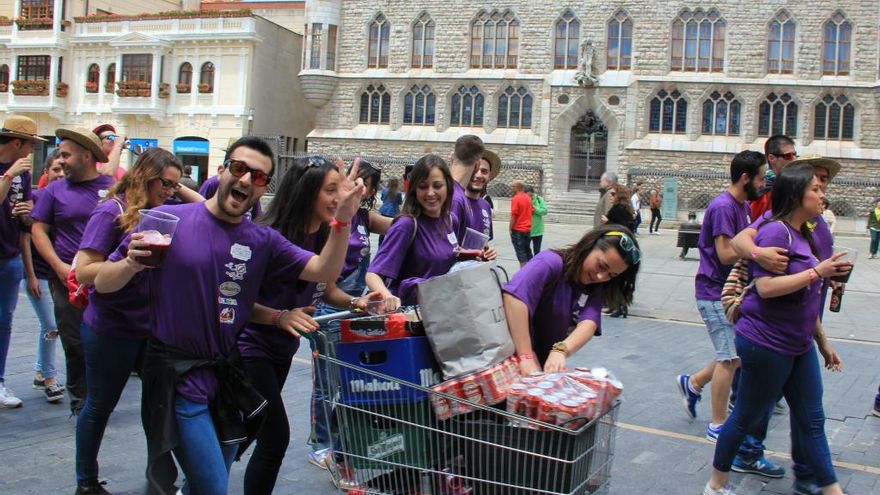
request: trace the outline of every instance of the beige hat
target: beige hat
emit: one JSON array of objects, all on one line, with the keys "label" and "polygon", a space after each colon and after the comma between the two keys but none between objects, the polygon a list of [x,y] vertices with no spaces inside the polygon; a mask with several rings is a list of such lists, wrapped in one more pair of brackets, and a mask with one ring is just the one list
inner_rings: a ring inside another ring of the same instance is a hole
[{"label": "beige hat", "polygon": [[807,154],[798,157],[797,159],[787,164],[786,167],[797,164],[807,164],[813,166],[827,169],[829,174],[829,182],[841,171],[841,164],[835,160],[828,158],[826,158],[818,154]]},{"label": "beige hat", "polygon": [[4,136],[25,139],[44,141],[48,141],[37,135],[37,125],[35,121],[27,117],[23,116],[14,115],[9,117],[4,121],[2,129],[0,129],[0,136]]},{"label": "beige hat", "polygon": [[62,140],[68,139],[76,143],[93,154],[97,162],[107,162],[108,158],[102,148],[100,138],[90,130],[85,128],[65,129],[56,129],[55,136]]},{"label": "beige hat", "polygon": [[489,163],[490,167],[490,176],[489,181],[495,179],[501,170],[501,161],[499,156],[495,153],[487,149],[483,150],[482,158],[484,159]]}]

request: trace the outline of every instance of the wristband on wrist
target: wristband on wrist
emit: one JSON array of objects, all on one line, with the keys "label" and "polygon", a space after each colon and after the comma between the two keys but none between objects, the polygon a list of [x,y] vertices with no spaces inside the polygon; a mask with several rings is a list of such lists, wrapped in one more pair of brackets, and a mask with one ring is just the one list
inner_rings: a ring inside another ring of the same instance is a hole
[{"label": "wristband on wrist", "polygon": [[811,268],[808,272],[809,278],[809,283],[810,285],[816,281],[818,277],[818,274],[815,269]]},{"label": "wristband on wrist", "polygon": [[342,222],[335,218],[329,223],[330,228],[335,230],[337,234],[342,234],[342,228],[350,226],[350,222]]},{"label": "wristband on wrist", "polygon": [[756,260],[758,247],[757,246],[752,250],[751,254],[751,258],[752,260]]},{"label": "wristband on wrist", "polygon": [[518,355],[517,357],[520,362],[522,361],[529,360],[534,360],[536,356],[532,353],[528,353],[526,354]]},{"label": "wristband on wrist", "polygon": [[273,314],[271,320],[273,326],[281,328],[280,327],[280,321],[283,315],[283,314],[288,312],[288,310],[276,310]]},{"label": "wristband on wrist", "polygon": [[2,178],[6,179],[10,182],[12,182],[14,177],[8,172],[5,172],[2,176]]}]

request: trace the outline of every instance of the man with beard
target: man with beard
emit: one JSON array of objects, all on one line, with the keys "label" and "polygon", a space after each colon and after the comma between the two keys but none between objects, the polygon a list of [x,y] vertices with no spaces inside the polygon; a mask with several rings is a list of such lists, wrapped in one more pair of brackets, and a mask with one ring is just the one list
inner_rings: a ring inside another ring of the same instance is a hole
[{"label": "man with beard", "polygon": [[[231,145],[216,195],[204,202],[157,208],[180,219],[163,263],[148,272],[150,310],[153,335],[144,354],[142,414],[148,443],[147,478],[152,492],[173,493],[177,473],[171,452],[185,474],[188,493],[227,494],[229,468],[240,443],[246,440],[242,417],[258,422],[265,403],[245,376],[236,343],[238,335],[248,321],[273,326],[293,334],[312,331],[298,320],[295,312],[254,307],[261,285],[296,284],[302,281],[329,283],[335,281],[342,269],[349,244],[351,219],[358,209],[365,189],[356,163],[346,179],[339,161],[338,207],[320,256],[297,247],[276,231],[248,220],[246,214],[267,190],[274,167],[274,155],[268,144],[256,137],[243,137]],[[142,234],[135,233],[127,237],[101,268],[95,281],[95,290],[104,293],[118,291],[145,267],[139,260],[152,253]]]},{"label": "man with beard", "polygon": [[717,357],[693,376],[686,374],[679,375],[676,381],[686,413],[691,420],[696,418],[696,402],[701,399],[701,391],[708,382],[712,381],[712,419],[707,427],[706,438],[714,443],[727,417],[727,403],[735,370],[740,366],[734,342],[735,336],[734,327],[727,319],[720,300],[722,288],[733,265],[739,258],[731,245],[731,239],[751,223],[748,201],[758,197],[758,191],[764,184],[766,169],[766,160],[761,153],[753,151],[742,151],[734,157],[730,166],[731,185],[710,203],[705,213],[699,238],[700,264],[695,280],[695,292],[697,307],[705,323]]},{"label": "man with beard", "polygon": [[794,142],[790,137],[783,135],[773,135],[765,141],[764,148],[765,156],[769,166],[766,175],[765,186],[759,190],[759,197],[753,201],[750,201],[751,215],[752,219],[759,219],[767,210],[772,210],[771,197],[770,191],[772,190],[776,175],[780,173],[783,168],[798,158]]},{"label": "man with beard", "polygon": [[450,173],[453,179],[453,185],[451,211],[458,219],[458,229],[455,233],[460,243],[463,239],[463,235],[468,227],[479,231],[483,230],[482,220],[478,218],[476,223],[471,223],[475,215],[467,199],[466,189],[471,181],[484,150],[484,145],[481,139],[474,135],[464,135],[457,140],[451,159]]},{"label": "man with beard", "polygon": [[612,187],[618,183],[618,177],[616,173],[612,172],[604,172],[600,178],[600,188],[599,186],[600,197],[595,209],[593,223],[594,228],[605,223],[602,217],[606,215],[612,206],[610,196],[608,192]]},{"label": "man with beard", "polygon": [[32,119],[21,116],[11,116],[3,123],[3,127],[0,131],[0,408],[16,408],[22,405],[22,401],[6,388],[4,379],[6,360],[11,338],[12,321],[18,298],[19,284],[23,277],[23,266],[20,254],[19,232],[22,226],[19,219],[20,212],[25,211],[32,199],[31,190],[31,161],[29,157],[34,148],[35,140],[44,140],[37,136],[37,125]]},{"label": "man with beard", "polygon": [[[489,202],[483,198],[489,182],[495,178],[500,171],[500,158],[492,151],[484,150],[481,158],[478,162],[472,177],[466,189],[466,200],[468,207],[469,216],[458,219],[462,223],[466,223],[468,227],[489,236],[490,240],[494,238],[492,208]],[[484,259],[491,261],[497,257],[496,249],[487,247],[483,255]],[[464,239],[460,237],[459,242]]]},{"label": "man with beard", "polygon": [[[198,189],[198,193],[207,200],[214,196],[217,192],[219,185],[219,180],[224,171],[224,170],[229,159],[232,147],[230,146],[226,151],[223,164],[219,165],[218,170],[216,175],[209,178],[203,182],[202,186]],[[261,204],[258,200],[246,214],[248,219],[255,220],[262,215],[262,208]]]},{"label": "man with beard", "polygon": [[85,364],[80,332],[84,310],[71,305],[68,295],[67,277],[90,215],[99,201],[107,196],[108,190],[115,181],[112,177],[100,174],[96,162],[107,162],[108,158],[97,135],[87,129],[58,129],[55,134],[61,141],[58,147],[58,156],[65,173],[65,180],[54,180],[45,190],[33,210],[32,240],[39,253],[57,275],[49,282],[58,329],[65,355],[67,388],[70,399],[70,411],[76,415],[83,407],[86,394]]}]

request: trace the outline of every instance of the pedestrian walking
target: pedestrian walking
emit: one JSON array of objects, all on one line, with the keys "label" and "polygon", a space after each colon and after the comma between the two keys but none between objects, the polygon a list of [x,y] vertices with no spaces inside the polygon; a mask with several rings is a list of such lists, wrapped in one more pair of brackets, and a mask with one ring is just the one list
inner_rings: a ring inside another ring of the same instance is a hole
[{"label": "pedestrian walking", "polygon": [[659,229],[662,219],[661,213],[662,199],[662,193],[655,189],[651,189],[649,192],[649,204],[651,213],[651,217],[649,225],[649,235],[659,235]]},{"label": "pedestrian walking", "polygon": [[593,228],[597,227],[606,222],[601,218],[606,215],[612,204],[609,193],[612,189],[612,187],[618,183],[618,177],[616,173],[612,172],[604,172],[600,177],[599,191],[600,197],[597,203],[593,219]]},{"label": "pedestrian walking", "polygon": [[511,207],[509,227],[511,240],[518,260],[521,267],[533,257],[530,246],[533,209],[531,197],[525,193],[522,181],[514,180],[511,185],[513,193],[513,197],[511,201]]},{"label": "pedestrian walking", "polygon": [[616,225],[605,225],[587,232],[577,243],[564,249],[544,251],[533,258],[505,285],[503,299],[505,312],[519,362],[520,373],[525,377],[537,371],[557,372],[567,369],[567,359],[585,345],[595,336],[601,335],[601,309],[603,304],[613,307],[629,304],[632,300],[641,254],[638,245],[629,230]]},{"label": "pedestrian walking", "polygon": [[[379,213],[384,216],[393,219],[400,215],[400,208],[403,202],[404,192],[400,190],[400,181],[396,178],[390,178],[387,183],[381,194],[381,199],[382,203],[379,209]],[[384,239],[384,235],[380,235],[378,239],[378,244],[380,247]]]},{"label": "pedestrian walking", "polygon": [[544,217],[548,212],[545,200],[535,190],[533,186],[528,185],[525,190],[532,198],[533,211],[532,218],[531,239],[533,256],[541,252],[542,243],[544,232]]},{"label": "pedestrian walking", "polygon": [[[39,254],[32,242],[31,229],[32,225],[31,210],[26,216],[21,216],[23,227],[21,235],[22,255],[25,277],[21,284],[36,314],[40,327],[37,337],[37,349],[34,368],[33,388],[42,390],[48,402],[57,402],[63,399],[65,387],[57,381],[57,370],[55,364],[56,345],[59,334],[54,312],[54,307],[48,282],[56,276],[51,268]],[[47,184],[64,178],[64,172],[57,154],[53,152],[48,156],[44,168]],[[44,190],[40,189],[33,192],[34,205],[38,201]]]},{"label": "pedestrian walking", "polygon": [[[243,369],[236,339],[248,322],[273,325],[272,331],[292,333],[309,331],[295,320],[292,313],[255,306],[261,287],[295,285],[302,282],[332,283],[340,272],[350,237],[349,227],[364,190],[360,180],[355,180],[357,168],[339,185],[339,203],[323,252],[319,256],[295,246],[276,231],[247,220],[246,215],[268,188],[275,165],[274,153],[266,142],[254,137],[242,137],[228,148],[225,170],[220,174],[217,194],[205,202],[162,207],[158,209],[180,219],[162,265],[147,270],[152,335],[144,353],[143,415],[148,447],[147,478],[151,492],[174,493],[177,474],[174,459],[182,468],[186,483],[183,493],[227,494],[229,469],[240,444],[249,438],[241,418],[259,420],[266,404]],[[139,260],[151,253],[141,233],[127,236],[95,278],[95,290],[104,293],[116,292],[146,268]],[[180,291],[183,285],[193,290]]]},{"label": "pedestrian walking", "polygon": [[632,206],[635,215],[633,223],[633,231],[634,235],[638,235],[638,228],[642,221],[641,212],[641,198],[640,196],[643,185],[641,182],[638,182],[632,191],[632,195],[630,199]]},{"label": "pedestrian walking", "polygon": [[412,305],[417,303],[416,285],[432,277],[446,274],[456,261],[458,242],[455,232],[459,220],[451,211],[452,202],[453,178],[445,161],[437,155],[430,154],[422,157],[416,162],[411,173],[411,182],[405,198],[401,216],[394,220],[386,235],[385,241],[378,250],[369,267],[365,280],[370,291],[382,294],[388,310],[394,310],[399,304]]},{"label": "pedestrian walking", "polygon": [[[761,223],[755,241],[758,246],[785,249],[789,254],[788,267],[782,275],[751,265],[751,274],[756,283],[743,300],[740,319],[736,323],[736,349],[742,360],[741,381],[736,404],[727,423],[718,438],[711,477],[704,490],[704,495],[727,495],[735,493],[729,483],[729,472],[738,449],[750,429],[759,423],[782,393],[790,407],[793,445],[798,445],[806,463],[814,470],[818,486],[824,495],[839,495],[843,493],[835,475],[824,427],[821,378],[814,343],[814,333],[822,327],[819,318],[823,279],[852,269],[849,262],[839,261],[841,253],[819,263],[820,255],[807,222],[821,214],[821,200],[824,196],[811,164],[790,164],[777,175],[771,199],[774,209],[772,216]],[[828,366],[839,370],[840,363],[833,352],[824,346],[819,348]]]},{"label": "pedestrian walking", "polygon": [[874,207],[870,212],[868,216],[867,229],[870,235],[870,244],[869,248],[870,254],[869,258],[874,260],[877,256],[878,250],[880,247],[880,197],[875,202]]},{"label": "pedestrian walking", "polygon": [[0,285],[0,409],[21,407],[22,401],[6,386],[5,377],[6,362],[11,340],[13,315],[17,304],[19,287],[23,277],[20,236],[22,225],[19,216],[24,214],[32,201],[31,180],[31,161],[29,157],[37,140],[46,141],[37,136],[37,125],[32,119],[22,116],[11,116],[5,120],[0,135],[0,222]]},{"label": "pedestrian walking", "polygon": [[34,224],[32,228],[33,241],[40,254],[53,269],[55,276],[49,283],[54,304],[56,319],[66,360],[66,386],[70,401],[70,412],[77,415],[83,407],[86,395],[87,383],[83,350],[80,332],[83,320],[83,309],[75,306],[69,300],[67,279],[86,226],[93,211],[100,200],[106,198],[115,181],[112,177],[99,173],[96,163],[108,161],[98,136],[86,129],[58,129],[55,134],[61,140],[58,151],[65,174],[64,180],[56,180],[45,189],[33,211]]}]

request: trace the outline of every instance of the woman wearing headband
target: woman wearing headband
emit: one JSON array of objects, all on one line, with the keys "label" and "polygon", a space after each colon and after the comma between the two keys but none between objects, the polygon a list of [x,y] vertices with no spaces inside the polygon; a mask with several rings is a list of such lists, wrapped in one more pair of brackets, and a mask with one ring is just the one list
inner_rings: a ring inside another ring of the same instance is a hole
[{"label": "woman wearing headband", "polygon": [[505,312],[520,364],[520,372],[524,375],[541,370],[554,372],[566,369],[566,359],[583,346],[595,335],[601,335],[601,310],[603,305],[615,307],[631,303],[641,255],[638,245],[628,229],[619,225],[602,225],[587,233],[575,244],[564,249],[543,251],[527,263],[504,287],[504,304]]}]

